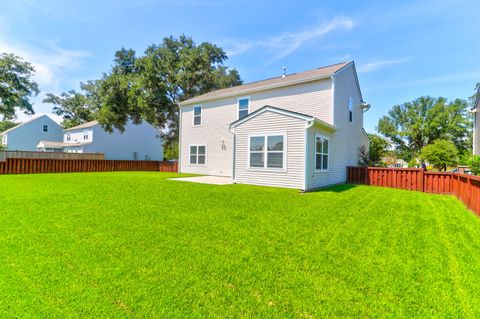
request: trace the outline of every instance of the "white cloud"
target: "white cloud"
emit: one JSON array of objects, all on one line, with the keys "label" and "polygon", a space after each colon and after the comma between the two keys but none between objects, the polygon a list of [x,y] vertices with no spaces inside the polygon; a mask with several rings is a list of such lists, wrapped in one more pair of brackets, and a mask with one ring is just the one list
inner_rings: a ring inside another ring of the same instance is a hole
[{"label": "white cloud", "polygon": [[79,67],[82,59],[91,56],[89,52],[78,50],[70,50],[60,47],[57,42],[45,41],[43,45],[37,47],[29,45],[12,40],[5,36],[0,34],[0,53],[12,53],[21,57],[25,60],[29,62],[34,66],[35,70],[34,80],[39,84],[40,90],[44,92],[53,91],[58,91],[61,83],[66,79],[66,71],[75,69]]},{"label": "white cloud", "polygon": [[233,44],[231,49],[227,50],[227,55],[231,56],[238,55],[253,49],[268,49],[275,52],[274,59],[279,59],[289,55],[308,43],[321,38],[332,32],[339,30],[349,30],[353,28],[355,24],[351,19],[344,17],[336,17],[315,27],[298,32],[292,33],[286,33],[256,41],[231,41]]},{"label": "white cloud", "polygon": [[409,61],[411,59],[409,58],[402,58],[400,59],[388,59],[372,61],[372,62],[362,65],[361,64],[358,68],[358,72],[361,73],[366,73],[374,71],[380,69],[384,67],[401,64]]}]

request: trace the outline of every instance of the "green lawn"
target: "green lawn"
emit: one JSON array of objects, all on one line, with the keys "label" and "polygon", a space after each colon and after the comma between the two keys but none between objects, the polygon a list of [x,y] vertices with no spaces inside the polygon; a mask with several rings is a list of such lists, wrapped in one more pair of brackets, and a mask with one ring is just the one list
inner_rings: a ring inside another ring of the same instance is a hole
[{"label": "green lawn", "polygon": [[56,317],[60,318],[149,317],[165,318],[206,317],[295,317],[299,318],[334,317],[480,317],[480,220],[453,197],[381,188],[342,186],[303,195],[294,190],[239,185],[215,186],[166,180],[172,173],[100,173],[0,176],[0,317]]}]

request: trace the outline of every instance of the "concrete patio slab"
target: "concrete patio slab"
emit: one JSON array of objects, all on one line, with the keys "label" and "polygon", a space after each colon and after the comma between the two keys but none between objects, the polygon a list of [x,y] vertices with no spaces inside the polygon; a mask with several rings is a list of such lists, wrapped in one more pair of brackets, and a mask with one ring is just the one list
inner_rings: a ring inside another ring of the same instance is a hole
[{"label": "concrete patio slab", "polygon": [[192,177],[176,178],[172,178],[169,180],[181,181],[199,183],[207,184],[220,185],[226,185],[233,184],[233,180],[232,179],[228,177],[214,176],[199,176],[197,177]]}]

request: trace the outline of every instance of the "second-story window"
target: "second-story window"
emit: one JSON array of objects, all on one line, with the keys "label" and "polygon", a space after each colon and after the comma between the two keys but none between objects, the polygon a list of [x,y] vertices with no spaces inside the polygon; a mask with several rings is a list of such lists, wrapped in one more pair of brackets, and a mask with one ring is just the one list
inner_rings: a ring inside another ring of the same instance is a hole
[{"label": "second-story window", "polygon": [[353,98],[351,97],[349,97],[348,104],[349,118],[349,122],[352,123],[353,121]]},{"label": "second-story window", "polygon": [[194,126],[200,126],[202,123],[202,106],[200,105],[196,106],[194,106],[194,110],[193,123]]},{"label": "second-story window", "polygon": [[43,125],[43,132],[48,132],[48,125]]},{"label": "second-story window", "polygon": [[243,118],[249,114],[249,110],[250,98],[246,97],[244,98],[239,98],[238,101],[238,119],[242,119]]},{"label": "second-story window", "polygon": [[88,130],[84,130],[83,134],[83,138],[84,140],[88,140],[89,138],[89,134]]},{"label": "second-story window", "polygon": [[71,135],[72,134],[68,133],[66,135],[66,141],[71,141]]}]

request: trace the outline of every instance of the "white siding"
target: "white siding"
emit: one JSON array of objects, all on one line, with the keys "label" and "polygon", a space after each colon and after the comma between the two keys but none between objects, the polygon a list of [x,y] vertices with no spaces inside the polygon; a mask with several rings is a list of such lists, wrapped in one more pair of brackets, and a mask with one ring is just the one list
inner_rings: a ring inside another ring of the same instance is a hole
[{"label": "white siding", "polygon": [[[193,127],[193,108],[194,104],[181,107],[180,160],[180,172],[192,173],[227,176],[232,176],[233,146],[233,137],[229,130],[229,125],[238,119],[237,97],[232,97],[207,102],[202,104],[202,126]],[[289,86],[250,94],[250,112],[254,112],[264,106],[268,105],[314,116],[328,123],[333,124],[331,80],[325,79],[312,82]],[[189,144],[207,144],[207,165],[203,166],[189,165]],[[219,141],[224,140],[224,145]]]},{"label": "white siding", "polygon": [[[274,186],[303,189],[305,173],[304,167],[305,133],[306,122],[302,120],[285,115],[267,111],[239,125],[235,129],[235,139],[236,143],[235,154],[235,182],[239,183],[270,186]],[[249,136],[254,135],[271,134],[276,133],[285,134],[286,138],[286,164],[286,171],[278,171],[255,169],[248,169],[248,154]]]},{"label": "white siding", "polygon": [[[346,182],[346,167],[352,165],[358,165],[360,146],[366,143],[366,139],[363,130],[363,111],[361,108],[361,96],[356,84],[355,73],[352,65],[340,71],[335,77],[334,84],[334,122],[337,129],[334,133],[328,133],[316,128],[311,128],[308,133],[307,164],[307,188],[310,189]],[[329,168],[328,172],[315,172],[314,167],[314,142],[315,132],[319,132],[324,135],[328,136],[330,140]],[[353,120],[351,124],[349,121],[349,112],[348,105],[349,97],[353,97]]]},{"label": "white siding", "polygon": [[[89,143],[93,141],[93,127],[89,127],[89,128],[74,130],[64,132],[64,136],[63,139],[64,143]],[[85,132],[87,136],[88,134],[88,139],[84,139],[84,134]],[[70,141],[67,140],[67,137],[69,133],[70,135]]]}]

